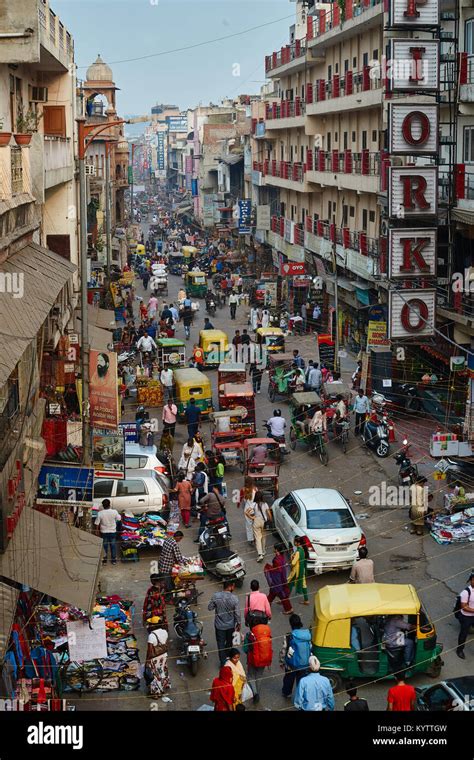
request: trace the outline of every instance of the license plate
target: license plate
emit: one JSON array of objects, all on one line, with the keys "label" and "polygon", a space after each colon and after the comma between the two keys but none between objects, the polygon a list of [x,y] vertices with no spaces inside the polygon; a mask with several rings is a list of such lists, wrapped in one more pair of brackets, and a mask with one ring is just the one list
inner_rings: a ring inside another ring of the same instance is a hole
[{"label": "license plate", "polygon": [[218,530],[219,535],[220,534],[222,534],[227,532],[227,529],[224,527],[220,528]]},{"label": "license plate", "polygon": [[326,551],[334,551],[334,552],[338,551],[342,551],[346,550],[347,547],[339,546],[329,546],[331,547],[326,547]]},{"label": "license plate", "polygon": [[237,572],[236,573],[236,577],[238,578],[244,576],[244,571],[242,570]]},{"label": "license plate", "polygon": [[188,653],[196,653],[200,652],[200,646],[198,645],[191,645],[189,646],[188,647]]}]

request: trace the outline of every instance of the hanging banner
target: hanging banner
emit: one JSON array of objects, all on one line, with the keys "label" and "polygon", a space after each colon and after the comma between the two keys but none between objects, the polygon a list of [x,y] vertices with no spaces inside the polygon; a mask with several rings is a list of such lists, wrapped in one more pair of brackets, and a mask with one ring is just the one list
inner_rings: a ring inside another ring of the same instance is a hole
[{"label": "hanging banner", "polygon": [[257,229],[262,230],[270,230],[271,226],[271,220],[270,205],[258,205],[257,208],[257,220],[256,225]]},{"label": "hanging banner", "polygon": [[93,469],[80,466],[67,466],[59,464],[43,465],[38,476],[38,488],[36,502],[40,504],[51,504],[61,506],[78,506],[91,507],[93,499],[93,489],[94,473]]},{"label": "hanging banner", "polygon": [[117,381],[117,354],[113,352],[100,352],[96,350],[90,350],[90,381],[89,394],[91,427],[110,430],[117,430],[119,422],[119,412],[120,408]]},{"label": "hanging banner", "polygon": [[125,475],[125,443],[123,430],[116,434],[105,431],[93,430],[92,441],[93,465],[95,478],[107,478],[124,479]]}]

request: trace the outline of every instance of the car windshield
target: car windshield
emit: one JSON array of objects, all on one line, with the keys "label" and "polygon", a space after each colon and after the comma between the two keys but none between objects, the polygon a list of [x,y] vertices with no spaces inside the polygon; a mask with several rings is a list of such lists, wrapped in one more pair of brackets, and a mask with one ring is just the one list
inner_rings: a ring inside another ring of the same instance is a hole
[{"label": "car windshield", "polygon": [[307,529],[342,529],[355,527],[354,519],[348,509],[340,508],[342,509],[334,509],[308,510],[306,514],[307,518]]}]

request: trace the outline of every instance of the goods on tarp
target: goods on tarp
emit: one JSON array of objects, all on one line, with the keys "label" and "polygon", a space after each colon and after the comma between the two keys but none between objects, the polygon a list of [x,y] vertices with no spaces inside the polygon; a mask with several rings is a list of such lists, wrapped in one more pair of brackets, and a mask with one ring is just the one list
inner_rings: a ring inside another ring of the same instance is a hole
[{"label": "goods on tarp", "polygon": [[431,535],[438,544],[446,544],[470,542],[474,541],[474,506],[463,511],[448,515],[439,515],[431,519]]}]

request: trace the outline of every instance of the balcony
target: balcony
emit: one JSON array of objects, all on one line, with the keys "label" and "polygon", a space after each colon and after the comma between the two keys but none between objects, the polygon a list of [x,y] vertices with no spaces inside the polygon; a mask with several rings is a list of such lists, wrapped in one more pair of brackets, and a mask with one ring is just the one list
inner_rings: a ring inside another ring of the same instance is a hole
[{"label": "balcony", "polygon": [[41,63],[44,68],[51,71],[61,71],[68,70],[73,61],[74,57],[73,43],[71,35],[60,21],[58,17],[49,6],[48,0],[38,0],[38,11],[41,51]]},{"label": "balcony", "polygon": [[283,75],[287,73],[292,73],[305,68],[307,61],[306,55],[307,51],[306,37],[293,43],[282,47],[281,49],[265,57],[265,67],[266,75],[270,77]]},{"label": "balcony", "polygon": [[381,163],[381,154],[367,150],[356,152],[349,150],[341,152],[337,150],[327,152],[316,149],[314,151],[308,150],[306,163],[307,171],[306,175],[307,181],[325,186],[329,186],[370,193],[377,193],[379,189],[379,182]]},{"label": "balcony", "polygon": [[459,82],[460,86],[459,91],[459,99],[463,102],[474,103],[474,57],[464,52],[459,53]]},{"label": "balcony", "polygon": [[285,255],[291,261],[303,262],[305,257],[304,250],[304,226],[284,217],[275,215],[271,217],[271,221],[270,230],[267,234],[267,242],[277,250]]},{"label": "balcony", "polygon": [[354,231],[346,227],[338,228],[334,225],[320,220],[314,221],[311,217],[307,217],[305,228],[305,248],[327,260],[332,260],[334,247],[339,260],[344,262],[346,270],[366,279],[380,277],[385,268],[383,261],[381,246],[378,239],[371,238],[363,231]]},{"label": "balcony", "polygon": [[254,161],[252,167],[252,184],[256,186],[260,187],[265,185],[264,173],[264,162]]},{"label": "balcony", "polygon": [[437,313],[442,317],[451,321],[468,327],[472,330],[474,327],[474,300],[472,294],[468,294],[460,292],[453,292],[449,285],[438,285],[437,290]]},{"label": "balcony", "polygon": [[74,166],[70,138],[67,138],[44,135],[44,166],[45,188],[46,190],[57,185],[73,180],[74,176]]},{"label": "balcony", "polygon": [[288,161],[279,161],[266,159],[263,163],[263,173],[266,179],[266,184],[268,184],[283,188],[296,190],[300,192],[309,192],[308,184],[306,180],[306,168],[305,164],[298,162],[292,163]]},{"label": "balcony", "polygon": [[293,101],[289,100],[284,100],[279,103],[274,102],[274,104],[266,103],[266,126],[267,130],[282,129],[289,129],[299,127],[304,127],[305,121],[305,104],[301,98],[297,98]]},{"label": "balcony", "polygon": [[380,76],[380,69],[370,68],[367,64],[361,72],[348,71],[342,76],[336,74],[329,80],[320,79],[313,83],[308,83],[306,87],[306,112],[308,116],[365,109],[381,105],[383,96],[382,80]]},{"label": "balcony", "polygon": [[312,16],[308,16],[307,43],[308,49],[314,51],[323,51],[324,47],[334,44],[334,38],[337,37],[337,42],[361,33],[360,26],[364,25],[364,31],[374,27],[381,23],[380,17],[384,11],[384,0],[346,0],[342,8],[335,1],[328,10],[320,9]]}]

